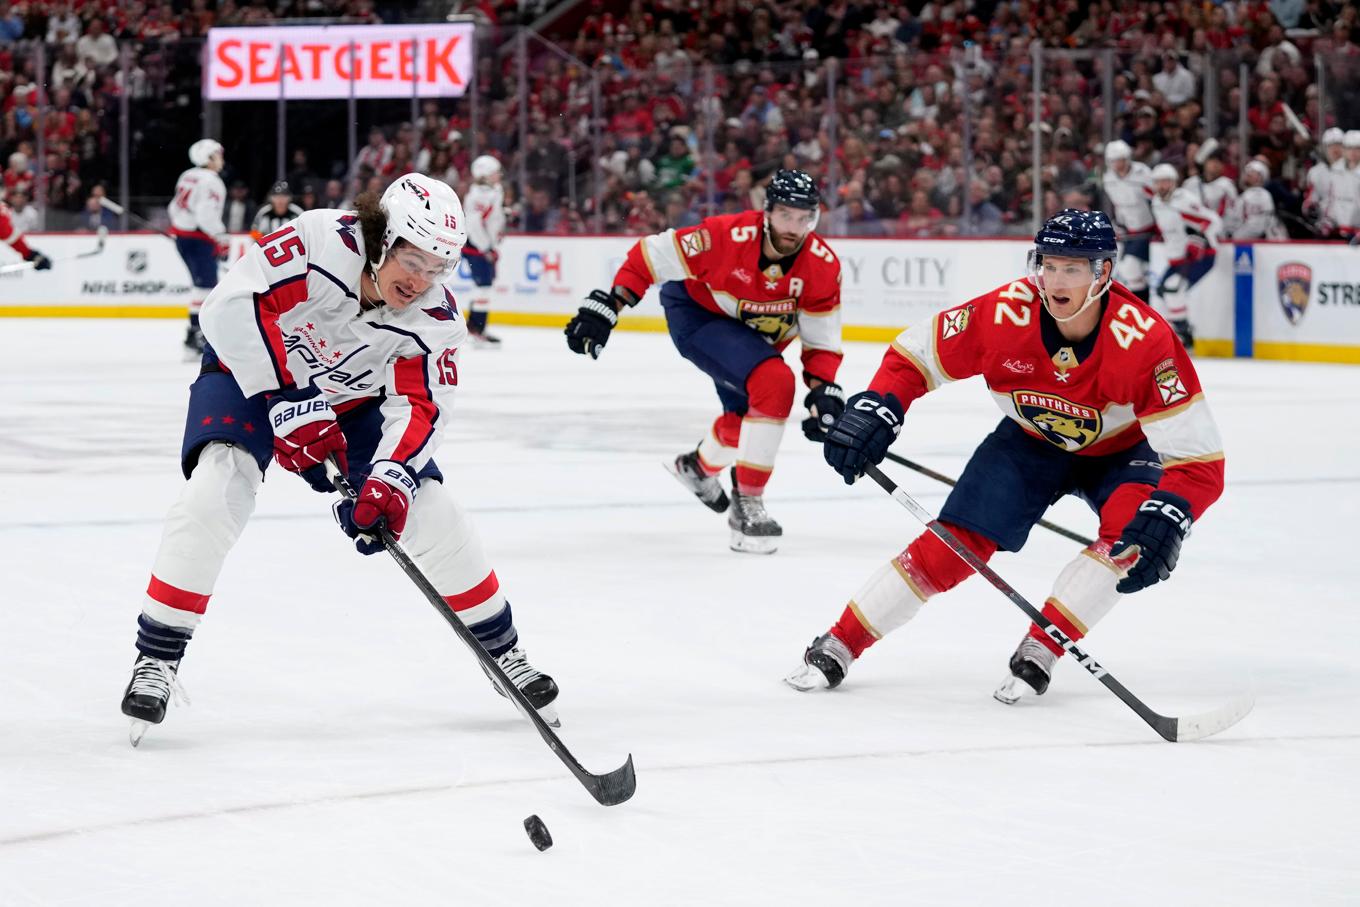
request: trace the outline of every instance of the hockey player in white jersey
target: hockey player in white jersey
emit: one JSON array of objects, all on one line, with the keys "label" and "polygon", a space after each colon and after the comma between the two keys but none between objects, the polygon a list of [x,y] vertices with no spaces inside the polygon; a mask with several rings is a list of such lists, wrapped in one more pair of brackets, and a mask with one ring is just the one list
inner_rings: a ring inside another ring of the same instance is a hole
[{"label": "hockey player in white jersey", "polygon": [[487,332],[491,289],[495,280],[500,244],[503,237],[506,219],[504,210],[501,163],[491,155],[482,155],[471,162],[472,181],[465,198],[469,214],[468,229],[468,244],[465,251],[465,257],[477,288],[472,299],[468,325],[474,342],[481,346],[499,346],[500,340]]},{"label": "hockey player in white jersey", "polygon": [[363,554],[383,550],[373,531],[382,525],[395,534],[442,596],[550,724],[557,688],[551,677],[534,670],[519,647],[512,611],[468,517],[445,487],[433,456],[449,420],[467,329],[444,285],[453,274],[465,242],[465,217],[456,195],[446,184],[422,174],[404,174],[381,196],[361,195],[354,210],[311,210],[251,247],[204,303],[200,318],[206,341],[201,374],[192,386],[181,459],[187,485],[169,513],[138,621],[137,657],[121,708],[133,721],[134,746],[148,727],[163,720],[188,642],[206,609],[224,561],[249,519],[271,455],[283,468],[299,474],[318,492],[334,491],[323,465],[331,457],[359,490],[358,503],[340,502],[335,516]]},{"label": "hockey player in white jersey", "polygon": [[1360,234],[1360,130],[1354,129],[1345,132],[1343,138],[1343,156],[1333,165],[1329,181],[1330,187],[1327,208],[1323,217],[1332,226],[1328,234],[1331,238],[1355,241]]},{"label": "hockey player in white jersey", "polygon": [[1203,206],[1214,213],[1221,219],[1226,218],[1238,198],[1237,188],[1225,174],[1221,150],[1216,140],[1211,138],[1201,148],[1196,157],[1196,162],[1200,169],[1200,174],[1187,178],[1183,185]]},{"label": "hockey player in white jersey", "polygon": [[1186,350],[1193,350],[1193,334],[1188,312],[1188,293],[1212,269],[1216,254],[1216,245],[1222,236],[1222,225],[1219,217],[1199,202],[1193,193],[1183,188],[1177,188],[1179,174],[1174,165],[1163,163],[1152,170],[1153,197],[1152,211],[1165,246],[1168,263],[1166,271],[1157,288],[1167,317]]},{"label": "hockey player in white jersey", "polygon": [[1288,235],[1276,216],[1274,199],[1264,186],[1270,175],[1269,165],[1259,159],[1253,159],[1245,165],[1243,177],[1244,190],[1231,206],[1224,225],[1234,240],[1269,239],[1273,240],[1286,239]]},{"label": "hockey player in white jersey", "polygon": [[211,139],[203,139],[191,145],[188,155],[193,166],[179,176],[168,212],[176,247],[190,274],[192,287],[188,310],[189,323],[184,344],[188,355],[195,358],[203,351],[203,337],[199,323],[199,312],[203,301],[218,282],[218,259],[227,255],[228,237],[222,214],[226,199],[226,190],[220,175],[224,165],[224,151],[221,144]]},{"label": "hockey player in white jersey", "polygon": [[1152,191],[1150,182],[1151,170],[1146,164],[1132,160],[1132,150],[1126,142],[1116,139],[1105,146],[1105,169],[1102,178],[1103,190],[1113,209],[1112,216],[1119,239],[1119,257],[1115,272],[1115,278],[1145,302],[1149,297],[1147,273],[1150,256],[1149,247],[1156,230],[1150,207]]},{"label": "hockey player in white jersey", "polygon": [[1306,175],[1305,197],[1302,206],[1302,212],[1305,217],[1315,220],[1321,220],[1325,215],[1330,192],[1330,179],[1332,170],[1343,157],[1344,131],[1333,126],[1324,132],[1322,142],[1323,160],[1316,163],[1309,169]]}]

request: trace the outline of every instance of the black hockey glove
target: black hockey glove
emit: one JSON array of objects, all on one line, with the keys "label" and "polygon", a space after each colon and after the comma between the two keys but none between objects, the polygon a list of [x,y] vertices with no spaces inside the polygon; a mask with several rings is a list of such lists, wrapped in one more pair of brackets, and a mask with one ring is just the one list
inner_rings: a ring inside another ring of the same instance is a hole
[{"label": "black hockey glove", "polygon": [[845,409],[845,400],[843,390],[839,385],[827,382],[820,385],[809,392],[804,400],[804,406],[809,410],[809,416],[801,422],[803,432],[807,438],[815,443],[823,443],[827,432]]},{"label": "black hockey glove", "polygon": [[618,319],[611,294],[601,290],[593,290],[565,328],[568,346],[574,353],[590,355],[592,359],[598,359]]},{"label": "black hockey glove", "polygon": [[1111,559],[1117,560],[1134,546],[1138,547],[1138,559],[1115,588],[1120,593],[1136,592],[1167,579],[1176,566],[1183,539],[1189,533],[1193,519],[1188,501],[1176,494],[1159,490],[1152,493],[1125,527],[1110,553]]},{"label": "black hockey glove", "polygon": [[825,459],[842,477],[847,484],[852,484],[863,472],[867,465],[877,465],[883,458],[900,431],[904,408],[893,394],[883,396],[873,391],[865,391],[850,397],[843,412],[826,434],[823,450]]},{"label": "black hockey glove", "polygon": [[42,253],[36,250],[30,249],[30,253],[27,257],[28,261],[32,262],[34,266],[34,270],[47,270],[52,267],[52,263],[50,259]]}]

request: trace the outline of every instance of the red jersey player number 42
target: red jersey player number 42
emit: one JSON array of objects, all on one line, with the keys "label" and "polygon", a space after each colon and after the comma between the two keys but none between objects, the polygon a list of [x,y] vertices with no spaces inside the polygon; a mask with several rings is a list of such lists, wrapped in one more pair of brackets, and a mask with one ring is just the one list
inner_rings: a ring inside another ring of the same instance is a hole
[{"label": "red jersey player number 42", "polygon": [[[848,484],[883,459],[913,401],[947,382],[981,374],[1005,417],[977,448],[937,519],[984,562],[999,550],[1018,551],[1050,503],[1069,493],[1084,499],[1099,516],[1099,536],[1059,572],[1042,614],[1072,640],[1079,640],[1126,595],[1167,579],[1177,564],[1184,537],[1223,491],[1223,445],[1187,351],[1170,324],[1111,276],[1117,248],[1114,231],[1104,213],[1067,210],[1048,220],[1036,236],[1027,275],[905,330],[896,338],[866,391],[853,396],[825,438],[824,457]],[[851,664],[878,640],[913,617],[926,600],[969,577],[972,569],[934,534],[927,531],[872,575],[829,629],[814,641],[786,682],[800,691],[834,688],[843,681]],[[993,696],[1007,705],[1046,691],[1061,647],[1032,623]]]}]

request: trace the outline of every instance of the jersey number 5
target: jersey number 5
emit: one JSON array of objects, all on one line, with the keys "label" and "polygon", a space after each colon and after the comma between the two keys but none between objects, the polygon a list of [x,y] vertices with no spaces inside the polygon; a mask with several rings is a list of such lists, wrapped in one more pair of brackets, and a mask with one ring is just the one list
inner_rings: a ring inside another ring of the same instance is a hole
[{"label": "jersey number 5", "polygon": [[266,259],[271,266],[278,267],[293,259],[296,254],[305,254],[305,248],[300,236],[296,235],[295,228],[289,225],[262,238],[259,242]]}]

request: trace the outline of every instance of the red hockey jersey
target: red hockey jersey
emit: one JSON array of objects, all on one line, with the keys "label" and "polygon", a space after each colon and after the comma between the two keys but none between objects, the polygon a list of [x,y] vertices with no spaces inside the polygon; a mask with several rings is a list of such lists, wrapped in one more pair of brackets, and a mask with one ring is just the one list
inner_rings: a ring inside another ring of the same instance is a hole
[{"label": "red hockey jersey", "polygon": [[796,337],[801,337],[803,370],[809,376],[833,383],[841,361],[840,262],[830,248],[816,233],[810,233],[788,268],[769,262],[763,271],[760,266],[764,226],[763,212],[755,210],[738,214],[709,217],[694,227],[669,230],[642,238],[630,250],[613,283],[641,296],[652,284],[681,279],[688,293],[698,304],[711,311],[741,321],[782,351]]},{"label": "red hockey jersey", "polygon": [[4,243],[14,249],[17,253],[26,258],[31,254],[30,249],[24,239],[23,235],[14,224],[12,210],[2,202],[0,202],[0,243]]},{"label": "red hockey jersey", "polygon": [[1163,318],[1119,284],[1112,284],[1098,329],[1078,344],[1064,339],[1044,312],[1034,283],[1026,279],[1012,282],[903,331],[893,343],[869,387],[877,393],[894,393],[904,406],[944,383],[982,374],[1002,412],[1031,435],[1079,456],[1099,456],[1124,450],[1146,438],[1161,457],[1166,470],[1159,487],[1185,497],[1197,518],[1221,495],[1225,476],[1222,441],[1189,356]]}]

